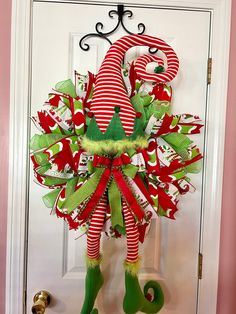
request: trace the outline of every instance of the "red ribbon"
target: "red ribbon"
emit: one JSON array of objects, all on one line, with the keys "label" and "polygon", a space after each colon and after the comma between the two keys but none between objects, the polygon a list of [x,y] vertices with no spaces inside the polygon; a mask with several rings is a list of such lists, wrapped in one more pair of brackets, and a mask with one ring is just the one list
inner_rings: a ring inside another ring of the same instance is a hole
[{"label": "red ribbon", "polygon": [[134,177],[134,181],[147,200],[151,205],[154,205],[154,203],[150,195],[150,193],[147,189],[144,183],[139,175],[138,174]]},{"label": "red ribbon", "polygon": [[158,200],[159,204],[165,212],[169,209],[171,209],[171,210],[168,217],[171,219],[174,219],[174,215],[177,210],[177,208],[176,204],[174,204],[170,197],[162,188],[158,187],[157,188]]},{"label": "red ribbon", "polygon": [[196,123],[190,123],[178,122],[174,127],[170,125],[175,117],[176,116],[171,115],[170,117],[168,114],[165,114],[162,124],[160,128],[157,133],[157,134],[153,135],[156,137],[169,133],[174,133],[172,132],[179,133],[179,127],[184,126],[188,126],[195,127],[195,129],[193,129],[189,132],[185,133],[183,131],[183,134],[194,134],[200,133],[200,130],[203,125]]},{"label": "red ribbon", "polygon": [[141,207],[137,201],[123,175],[121,170],[121,166],[127,165],[131,163],[131,159],[127,155],[123,154],[121,156],[113,159],[107,158],[109,157],[94,155],[93,166],[96,168],[105,168],[105,169],[101,176],[100,180],[94,193],[86,205],[83,211],[80,215],[79,220],[86,221],[89,217],[91,213],[97,205],[104,193],[107,187],[108,182],[109,182],[111,177],[113,177],[120,191],[124,197],[127,203],[139,221],[141,221],[144,217],[144,213]]},{"label": "red ribbon", "polygon": [[169,166],[161,167],[158,171],[154,173],[154,176],[158,176],[160,181],[165,182],[171,182],[174,180],[170,177],[173,173],[173,176],[177,170],[180,170],[189,165],[198,161],[202,159],[204,157],[200,154],[191,159],[183,162],[181,162],[177,160],[172,161]]}]

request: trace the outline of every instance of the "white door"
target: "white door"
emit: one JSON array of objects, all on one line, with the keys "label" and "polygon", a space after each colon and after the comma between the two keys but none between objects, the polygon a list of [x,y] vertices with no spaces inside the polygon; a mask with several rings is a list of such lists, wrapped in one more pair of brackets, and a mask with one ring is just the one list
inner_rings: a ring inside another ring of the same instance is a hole
[{"label": "white door", "polygon": [[[74,69],[81,73],[97,72],[102,59],[109,47],[108,41],[98,38],[88,39],[87,43],[91,44],[90,50],[84,53],[79,46],[79,39],[88,33],[92,33],[97,22],[104,23],[104,32],[114,28],[116,21],[108,16],[108,12],[116,7],[101,4],[33,2],[32,69],[31,108],[31,115],[35,115],[36,111],[41,110],[48,93],[56,82],[72,77]],[[72,231],[68,231],[62,220],[50,215],[49,210],[44,207],[41,198],[47,191],[33,182],[32,172],[29,178],[28,264],[27,269],[27,313],[31,313],[32,299],[34,294],[41,289],[47,289],[52,295],[52,303],[45,313],[79,314],[84,296],[84,280],[86,272],[84,257],[86,241],[85,237],[75,240],[76,234]],[[161,314],[195,314],[197,309],[198,275],[198,260],[201,219],[202,189],[202,173],[193,176],[195,193],[183,196],[180,205],[181,210],[176,214],[176,222],[164,218],[153,222],[151,230],[142,248],[142,268],[139,279],[143,282],[148,279],[157,279],[162,285],[165,296],[165,304]],[[180,70],[172,85],[174,92],[172,107],[174,113],[190,113],[198,115],[205,121],[207,108],[207,84],[206,79],[210,32],[210,12],[198,10],[178,10],[163,8],[147,8],[141,6],[125,7],[133,12],[132,20],[125,17],[125,26],[134,33],[138,31],[137,26],[141,21],[146,27],[145,33],[165,40],[174,48],[180,60]],[[103,269],[105,281],[97,299],[98,314],[122,314],[122,300],[124,293],[124,273],[122,263],[125,257],[125,241],[103,239],[102,243],[104,255]],[[121,27],[109,38],[113,42],[127,33]],[[204,146],[204,133],[193,138],[202,151]],[[31,135],[38,132],[32,126]]]}]

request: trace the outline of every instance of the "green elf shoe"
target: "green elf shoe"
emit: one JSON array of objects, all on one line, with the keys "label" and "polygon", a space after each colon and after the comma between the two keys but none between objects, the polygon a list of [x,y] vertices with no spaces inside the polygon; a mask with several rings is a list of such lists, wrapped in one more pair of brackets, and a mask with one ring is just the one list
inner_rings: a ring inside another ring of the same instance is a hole
[{"label": "green elf shoe", "polygon": [[[147,314],[153,314],[158,313],[163,306],[164,302],[164,296],[161,288],[157,281],[149,281],[145,284],[144,289],[144,294],[140,287],[137,275],[138,269],[139,268],[138,263],[140,262],[132,263],[125,262],[125,291],[126,289],[125,296],[123,302],[123,309],[126,314],[132,314],[136,313],[140,311]],[[150,301],[145,297],[148,293],[148,289],[152,289],[154,293],[154,297],[152,301]]]},{"label": "green elf shoe", "polygon": [[83,314],[98,314],[98,310],[93,308],[97,295],[104,282],[103,276],[100,270],[100,265],[101,259],[93,259],[87,258],[87,272],[85,282],[85,297],[82,309],[80,313]]}]

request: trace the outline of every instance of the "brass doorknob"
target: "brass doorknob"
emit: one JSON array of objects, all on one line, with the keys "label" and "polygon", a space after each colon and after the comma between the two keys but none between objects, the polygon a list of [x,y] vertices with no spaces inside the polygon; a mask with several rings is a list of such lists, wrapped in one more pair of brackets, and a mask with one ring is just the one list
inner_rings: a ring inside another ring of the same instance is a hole
[{"label": "brass doorknob", "polygon": [[44,314],[47,307],[50,304],[51,298],[50,294],[47,291],[43,290],[42,290],[35,294],[35,295],[33,299],[34,305],[33,303],[32,309],[32,313],[35,314]]}]

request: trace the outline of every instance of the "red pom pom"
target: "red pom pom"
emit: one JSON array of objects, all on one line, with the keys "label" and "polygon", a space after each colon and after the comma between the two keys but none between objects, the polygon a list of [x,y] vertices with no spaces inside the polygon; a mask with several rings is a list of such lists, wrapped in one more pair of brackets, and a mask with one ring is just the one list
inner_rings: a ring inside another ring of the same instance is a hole
[{"label": "red pom pom", "polygon": [[142,114],[141,112],[137,112],[136,115],[137,118],[141,118]]},{"label": "red pom pom", "polygon": [[94,114],[93,112],[89,111],[87,114],[87,115],[89,118],[93,118]]}]

